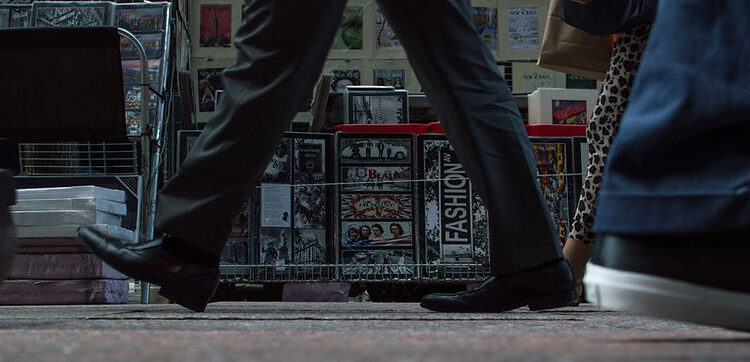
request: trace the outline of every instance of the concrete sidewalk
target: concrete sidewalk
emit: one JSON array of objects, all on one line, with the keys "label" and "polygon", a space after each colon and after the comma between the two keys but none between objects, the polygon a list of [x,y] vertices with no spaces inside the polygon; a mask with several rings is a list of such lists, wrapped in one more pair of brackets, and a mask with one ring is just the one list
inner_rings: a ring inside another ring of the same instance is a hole
[{"label": "concrete sidewalk", "polygon": [[194,313],[174,305],[64,306],[34,307],[0,307],[0,361],[64,360],[137,361],[215,361],[238,360],[287,361],[463,361],[528,360],[659,360],[676,359],[699,360],[735,360],[750,359],[750,334],[722,329],[652,319],[605,311],[586,305],[543,312],[531,312],[521,309],[501,314],[450,314],[429,312],[414,304],[376,303],[253,303],[212,303],[205,313]]}]

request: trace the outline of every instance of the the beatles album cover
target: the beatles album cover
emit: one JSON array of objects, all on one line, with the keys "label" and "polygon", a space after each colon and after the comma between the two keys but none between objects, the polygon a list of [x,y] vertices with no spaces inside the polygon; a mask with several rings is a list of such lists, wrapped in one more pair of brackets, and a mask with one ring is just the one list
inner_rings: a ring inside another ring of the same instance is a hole
[{"label": "the beatles album cover", "polygon": [[[413,247],[412,223],[401,221],[385,221],[375,220],[373,221],[342,221],[342,231],[341,229],[342,241],[341,246],[345,249],[355,249],[363,247],[367,249],[389,247]],[[356,237],[354,233],[356,230]]]},{"label": "the beatles album cover", "polygon": [[341,195],[341,209],[340,213],[342,219],[367,220],[387,219],[404,220],[409,220],[413,218],[412,194],[364,194],[345,194]]},{"label": "the beatles album cover", "polygon": [[232,23],[231,25],[232,15],[232,4],[200,4],[200,47],[210,47],[227,48],[231,47]]},{"label": "the beatles album cover", "polygon": [[351,165],[349,166],[342,166],[340,175],[342,184],[341,191],[346,193],[353,192],[411,192],[412,188],[412,170],[411,166],[386,166],[364,165]]},{"label": "the beatles album cover", "polygon": [[464,169],[444,135],[418,135],[420,156],[419,177],[425,181],[421,183],[419,194],[423,204],[423,218],[421,226],[424,237],[424,257],[426,263],[468,263],[489,264],[489,233],[487,212],[480,198],[472,187]]},{"label": "the beatles album cover", "polygon": [[391,86],[395,89],[405,89],[406,73],[404,69],[373,69],[373,83],[377,86]]},{"label": "the beatles album cover", "polygon": [[197,70],[198,78],[198,97],[199,112],[211,112],[215,111],[217,103],[215,97],[218,90],[225,89],[221,75],[225,68],[201,68]]},{"label": "the beatles album cover", "polygon": [[113,3],[105,2],[93,2],[89,3],[81,2],[39,2],[32,5],[32,24],[37,27],[92,27],[109,26],[113,25]]},{"label": "the beatles album cover", "polygon": [[340,137],[340,143],[339,152],[341,164],[387,163],[411,164],[411,156],[412,138],[408,138],[395,136],[391,137],[381,135],[376,137],[353,135]]},{"label": "the beatles album cover", "polygon": [[146,32],[156,32],[165,30],[165,23],[167,6],[159,4],[118,4],[116,10],[116,25],[120,27],[135,33]]},{"label": "the beatles album cover", "polygon": [[573,158],[572,141],[570,137],[551,138],[543,137],[530,137],[538,171],[538,178],[543,196],[549,208],[554,222],[558,230],[558,234],[561,244],[564,244],[570,229],[570,223],[574,209],[573,190],[576,171],[572,159]]},{"label": "the beatles album cover", "polygon": [[363,48],[363,18],[364,8],[361,6],[348,6],[344,9],[341,22],[335,36],[331,49],[356,49],[358,50]]},{"label": "the beatles album cover", "polygon": [[497,51],[497,31],[498,27],[497,18],[497,8],[487,7],[472,7],[472,18],[479,36],[492,52]]}]

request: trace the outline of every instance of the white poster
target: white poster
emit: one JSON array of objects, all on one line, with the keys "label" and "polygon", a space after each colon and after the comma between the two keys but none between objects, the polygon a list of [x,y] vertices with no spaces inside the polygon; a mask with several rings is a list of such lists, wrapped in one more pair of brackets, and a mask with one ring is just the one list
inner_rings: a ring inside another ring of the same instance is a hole
[{"label": "white poster", "polygon": [[272,184],[262,184],[261,193],[261,227],[290,227],[292,216],[290,211],[291,205],[291,187],[288,185]]}]

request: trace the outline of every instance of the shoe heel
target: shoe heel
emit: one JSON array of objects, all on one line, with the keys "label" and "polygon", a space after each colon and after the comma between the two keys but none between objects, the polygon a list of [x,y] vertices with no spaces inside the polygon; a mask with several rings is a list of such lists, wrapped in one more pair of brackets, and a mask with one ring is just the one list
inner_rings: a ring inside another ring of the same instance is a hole
[{"label": "shoe heel", "polygon": [[568,306],[577,306],[579,302],[575,289],[563,293],[541,297],[534,298],[534,299],[529,301],[528,306],[531,311],[550,309]]},{"label": "shoe heel", "polygon": [[159,294],[173,302],[183,306],[196,312],[201,312],[205,311],[206,307],[216,288],[213,289],[211,295],[207,297],[201,298],[195,295],[195,293],[189,293],[178,289],[167,287],[161,287]]}]

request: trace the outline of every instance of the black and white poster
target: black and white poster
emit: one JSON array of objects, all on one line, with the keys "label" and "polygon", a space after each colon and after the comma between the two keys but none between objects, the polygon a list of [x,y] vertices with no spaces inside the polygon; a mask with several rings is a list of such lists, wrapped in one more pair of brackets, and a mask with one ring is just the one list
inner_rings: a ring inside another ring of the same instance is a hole
[{"label": "black and white poster", "polygon": [[412,194],[368,194],[345,194],[341,195],[341,219],[366,220],[389,219],[405,220],[409,220],[413,218],[412,201]]},{"label": "black and white poster", "polygon": [[408,92],[404,90],[398,90],[394,91],[345,91],[345,123],[350,124],[391,124],[408,123]]},{"label": "black and white poster", "polygon": [[375,278],[388,276],[399,275],[406,277],[411,277],[414,272],[414,266],[409,264],[414,264],[414,255],[412,250],[408,249],[403,249],[399,250],[345,250],[342,255],[343,273],[348,276],[352,277]]},{"label": "black and white poster", "polygon": [[48,2],[50,3],[38,3],[33,5],[32,10],[33,24],[37,27],[93,27],[112,26],[112,3],[101,2],[90,4],[74,3],[72,4]]},{"label": "black and white poster", "polygon": [[292,189],[290,185],[272,184],[261,184],[261,227],[291,227],[292,221],[291,209]]},{"label": "black and white poster", "polygon": [[325,211],[327,200],[326,186],[294,186],[294,226],[300,228],[323,228],[326,226],[327,216]]},{"label": "black and white poster", "polygon": [[341,163],[353,163],[357,164],[368,163],[403,163],[407,164],[411,163],[411,148],[412,142],[411,138],[390,138],[381,136],[377,138],[370,137],[354,138],[341,138],[340,143],[340,155]]},{"label": "black and white poster", "polygon": [[305,229],[295,228],[293,232],[294,234],[294,259],[295,264],[321,264],[326,263],[327,257],[326,229]]},{"label": "black and white poster", "polygon": [[429,263],[468,263],[489,264],[489,233],[487,212],[480,198],[472,188],[462,165],[458,160],[446,137],[439,135],[419,135],[420,161],[420,177],[426,181],[421,184],[420,192],[423,202],[423,214],[422,227],[424,238],[424,260]]},{"label": "black and white poster", "polygon": [[294,166],[294,178],[295,184],[319,184],[325,182],[326,174],[326,165],[325,160],[326,154],[326,143],[324,139],[317,139],[295,138],[294,143],[295,162]]},{"label": "black and white poster", "polygon": [[411,192],[412,188],[412,172],[410,166],[384,166],[362,165],[360,166],[343,166],[341,169],[342,192]]},{"label": "black and white poster", "polygon": [[261,228],[259,237],[261,265],[287,265],[292,263],[291,240],[291,230],[287,228]]},{"label": "black and white poster", "polygon": [[261,182],[266,183],[289,183],[290,179],[290,145],[288,139],[283,139],[276,148],[274,154],[261,179]]}]

